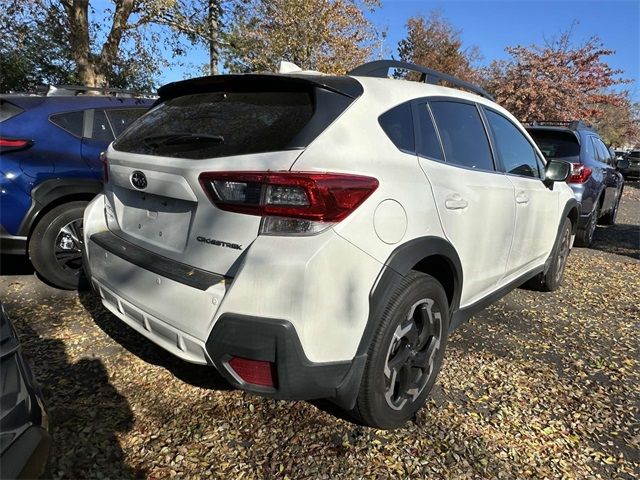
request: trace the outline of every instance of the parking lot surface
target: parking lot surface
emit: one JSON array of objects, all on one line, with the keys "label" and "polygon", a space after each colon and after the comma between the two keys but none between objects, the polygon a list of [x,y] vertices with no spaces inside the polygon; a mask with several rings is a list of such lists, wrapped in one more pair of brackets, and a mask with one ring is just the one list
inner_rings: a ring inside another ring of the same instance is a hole
[{"label": "parking lot surface", "polygon": [[442,372],[427,404],[411,424],[392,432],[359,427],[325,412],[331,407],[303,402],[275,401],[232,390],[212,369],[185,364],[138,335],[105,310],[92,292],[62,292],[39,282],[27,262],[5,257],[1,259],[0,296],[21,337],[23,347],[44,390],[50,411],[54,442],[50,471],[53,478],[356,478],[363,477],[430,478],[638,478],[640,468],[640,182],[627,182],[616,227],[598,227],[593,248],[572,250],[562,288],[551,294],[517,290],[471,319],[451,336]]}]

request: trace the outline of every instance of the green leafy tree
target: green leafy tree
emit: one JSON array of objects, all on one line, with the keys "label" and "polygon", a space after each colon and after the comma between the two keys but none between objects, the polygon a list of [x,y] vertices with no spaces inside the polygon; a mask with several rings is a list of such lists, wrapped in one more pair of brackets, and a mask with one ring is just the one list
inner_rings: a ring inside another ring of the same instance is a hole
[{"label": "green leafy tree", "polygon": [[225,65],[231,72],[273,71],[281,60],[290,61],[305,69],[317,70],[328,73],[343,73],[368,60],[376,47],[380,36],[366,16],[365,12],[376,7],[379,2],[372,0],[365,1],[351,0],[247,0],[236,4],[232,14],[232,19],[225,37]]}]

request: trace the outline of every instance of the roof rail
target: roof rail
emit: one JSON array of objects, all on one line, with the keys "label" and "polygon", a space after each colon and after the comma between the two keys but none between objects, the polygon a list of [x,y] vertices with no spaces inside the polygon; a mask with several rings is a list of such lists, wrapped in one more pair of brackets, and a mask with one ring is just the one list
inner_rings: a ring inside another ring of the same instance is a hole
[{"label": "roof rail", "polygon": [[560,120],[537,120],[533,121],[526,121],[522,123],[531,126],[553,126],[566,127],[572,130],[583,129],[588,129],[593,130],[592,126],[586,122],[581,120],[566,121]]},{"label": "roof rail", "polygon": [[400,69],[420,73],[420,82],[432,84],[436,84],[440,81],[445,81],[456,86],[470,91],[492,101],[495,101],[493,97],[482,88],[453,76],[421,66],[403,61],[389,60],[376,60],[359,66],[348,72],[348,75],[384,78],[388,78],[388,72],[390,68]]},{"label": "roof rail", "polygon": [[82,94],[88,94],[109,95],[127,97],[155,97],[158,95],[147,92],[138,92],[133,90],[105,87],[93,87],[69,85],[51,85],[46,88],[45,95],[48,96],[74,95],[75,96]]}]

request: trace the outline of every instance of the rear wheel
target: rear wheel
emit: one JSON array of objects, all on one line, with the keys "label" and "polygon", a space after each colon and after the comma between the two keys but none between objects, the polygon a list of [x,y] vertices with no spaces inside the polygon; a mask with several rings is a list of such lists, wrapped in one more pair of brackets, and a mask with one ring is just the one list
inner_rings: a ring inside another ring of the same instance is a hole
[{"label": "rear wheel", "polygon": [[418,272],[410,272],[392,296],[385,310],[368,352],[368,358],[356,405],[353,413],[361,423],[378,428],[397,428],[412,418],[423,405],[434,384],[443,360],[449,325],[449,317],[447,297],[440,283],[431,276]]},{"label": "rear wheel", "polygon": [[82,226],[84,210],[88,202],[82,201],[76,201],[57,206],[42,217],[34,229],[29,244],[29,253],[32,264],[39,275],[48,282],[57,287],[65,289],[74,289],[78,288],[82,271]]},{"label": "rear wheel", "polygon": [[589,221],[583,230],[578,230],[575,241],[576,245],[580,247],[588,247],[592,244],[595,231],[600,215],[600,204],[599,200],[598,200],[589,220]]}]

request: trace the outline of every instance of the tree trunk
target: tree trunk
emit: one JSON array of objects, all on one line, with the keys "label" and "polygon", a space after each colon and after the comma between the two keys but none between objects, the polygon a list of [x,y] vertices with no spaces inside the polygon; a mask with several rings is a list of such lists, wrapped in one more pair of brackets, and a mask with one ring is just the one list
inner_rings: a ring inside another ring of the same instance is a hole
[{"label": "tree trunk", "polygon": [[88,9],[89,0],[67,0],[62,2],[70,23],[70,44],[77,67],[80,81],[84,86],[96,86],[97,78],[97,73],[94,65],[90,60],[90,43],[89,32]]}]

